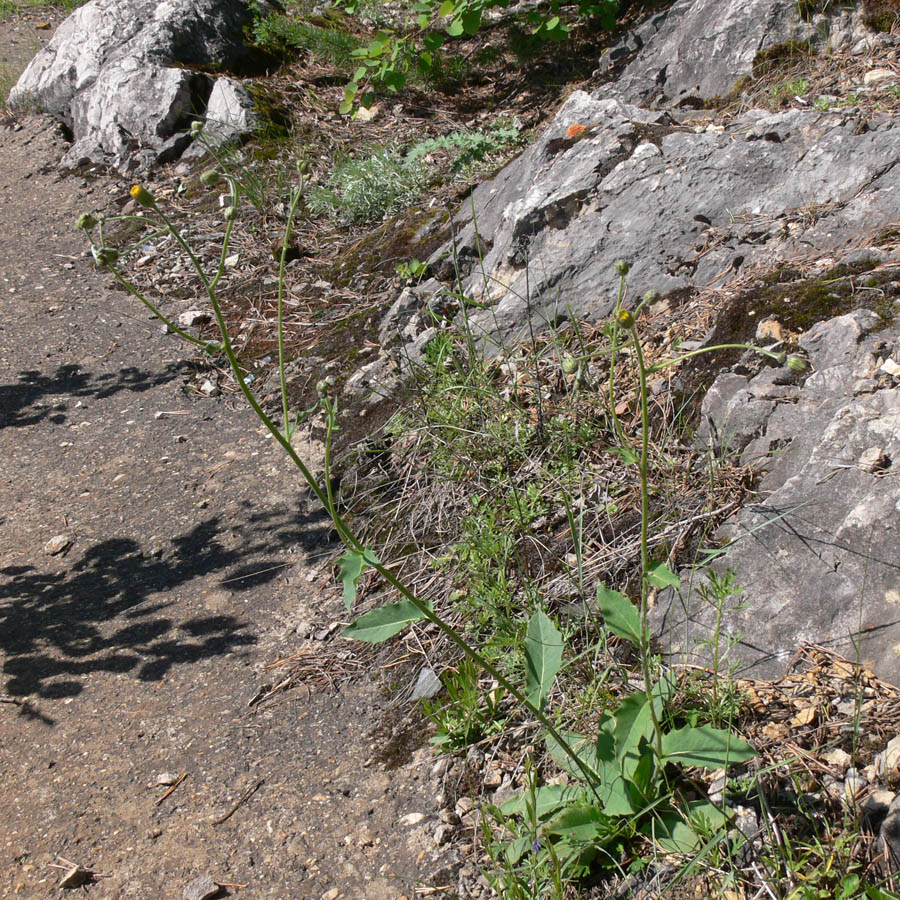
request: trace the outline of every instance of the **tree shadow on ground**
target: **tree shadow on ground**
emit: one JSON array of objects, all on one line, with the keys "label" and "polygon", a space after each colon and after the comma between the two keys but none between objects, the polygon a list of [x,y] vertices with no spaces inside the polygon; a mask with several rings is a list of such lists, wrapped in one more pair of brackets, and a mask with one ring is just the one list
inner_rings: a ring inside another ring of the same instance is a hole
[{"label": "tree shadow on ground", "polygon": [[[50,375],[34,370],[20,371],[18,383],[0,385],[0,428],[30,426],[46,420],[58,424],[65,423],[68,406],[65,397],[103,399],[123,391],[142,392],[176,379],[194,368],[189,362],[182,361],[177,363],[170,363],[158,372],[143,371],[136,367],[126,367],[114,373],[95,374],[84,372],[75,364],[60,366]],[[52,402],[44,403],[45,398],[53,398]]]},{"label": "tree shadow on ground", "polygon": [[82,691],[88,678],[95,672],[129,673],[141,681],[160,681],[172,668],[233,652],[256,642],[249,623],[233,615],[204,615],[187,617],[173,592],[197,578],[221,574],[219,582],[235,593],[257,587],[283,574],[299,557],[286,555],[289,548],[302,548],[309,554],[329,539],[328,521],[321,515],[306,515],[289,509],[248,514],[243,524],[227,526],[215,516],[171,540],[172,551],[156,557],[132,538],[111,538],[91,546],[63,572],[43,572],[28,564],[0,569],[6,583],[0,584],[0,651],[4,656],[5,691],[12,697],[33,696],[51,700],[75,696]]}]

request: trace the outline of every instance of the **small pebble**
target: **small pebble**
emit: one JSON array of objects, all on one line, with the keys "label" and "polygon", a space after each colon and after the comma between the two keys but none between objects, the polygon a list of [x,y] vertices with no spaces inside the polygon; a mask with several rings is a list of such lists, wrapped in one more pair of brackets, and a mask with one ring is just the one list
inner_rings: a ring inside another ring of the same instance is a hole
[{"label": "small pebble", "polygon": [[183,888],[183,900],[209,900],[219,894],[221,888],[208,876],[200,876],[192,881]]},{"label": "small pebble", "polygon": [[400,818],[398,823],[402,826],[412,826],[420,823],[426,818],[424,814],[417,812],[407,814]]}]

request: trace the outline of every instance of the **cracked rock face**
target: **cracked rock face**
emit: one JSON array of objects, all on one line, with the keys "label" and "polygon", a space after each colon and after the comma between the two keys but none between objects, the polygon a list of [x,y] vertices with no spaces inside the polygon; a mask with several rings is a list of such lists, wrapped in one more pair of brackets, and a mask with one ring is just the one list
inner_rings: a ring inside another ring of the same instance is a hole
[{"label": "cracked rock face", "polygon": [[[900,326],[888,327],[872,312],[861,310],[815,325],[799,340],[815,368],[803,385],[777,397],[772,396],[773,369],[765,369],[751,380],[730,374],[720,376],[705,399],[704,410],[720,435],[735,435],[744,460],[763,472],[758,501],[742,509],[727,523],[722,536],[734,542],[713,567],[720,572],[732,569],[743,592],[743,608],[734,608],[737,597],[727,600],[719,646],[735,641],[727,662],[741,664],[740,673],[763,678],[780,677],[800,642],[822,643],[855,660],[857,655],[884,680],[900,683],[900,480],[900,380],[889,374],[890,362],[900,360]],[[703,599],[702,582],[691,584],[685,578],[681,598],[664,595],[653,616],[663,648],[696,661],[710,662],[704,643],[714,636],[716,610]]]},{"label": "cracked rock face", "polygon": [[[628,282],[639,295],[650,288],[663,292],[707,285],[726,286],[742,267],[798,253],[835,253],[858,244],[869,229],[892,219],[899,179],[900,130],[889,116],[869,121],[864,132],[854,113],[793,110],[775,114],[754,110],[725,126],[679,126],[668,114],[575,92],[537,142],[490,181],[479,186],[457,216],[456,254],[463,271],[469,273],[463,289],[492,308],[471,318],[474,328],[505,343],[527,334],[529,314],[543,326],[567,317],[600,320],[609,314],[615,302],[615,261],[623,257],[633,263]],[[429,260],[438,272],[453,258],[449,244]]]},{"label": "cracked rock face", "polygon": [[751,73],[758,54],[777,45],[793,41],[817,45],[823,43],[823,36],[849,24],[836,15],[820,16],[808,22],[798,17],[796,0],[679,0],[668,9],[650,17],[612,46],[601,60],[601,69],[639,49],[639,57],[628,64],[614,84],[617,95],[631,102],[680,103],[726,96],[740,77]]},{"label": "cracked rock face", "polygon": [[213,88],[213,78],[192,69],[192,65],[245,69],[260,63],[244,42],[243,28],[250,17],[247,5],[239,0],[93,0],[73,12],[60,26],[50,42],[35,56],[9,95],[10,108],[38,108],[57,118],[72,134],[73,143],[63,160],[63,168],[98,162],[120,168],[136,168],[177,158],[191,141],[187,130],[192,118],[203,116]]}]

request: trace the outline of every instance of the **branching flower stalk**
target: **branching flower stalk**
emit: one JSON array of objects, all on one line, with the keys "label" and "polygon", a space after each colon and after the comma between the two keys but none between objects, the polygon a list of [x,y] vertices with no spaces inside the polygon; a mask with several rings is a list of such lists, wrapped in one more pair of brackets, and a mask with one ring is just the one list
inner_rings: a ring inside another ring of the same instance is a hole
[{"label": "branching flower stalk", "polygon": [[[542,725],[578,769],[596,796],[600,777],[570,745],[545,713],[495,666],[431,609],[431,605],[419,597],[392,573],[355,535],[337,511],[330,483],[330,461],[326,460],[325,487],[321,485],[291,443],[289,426],[286,417],[284,433],[265,412],[250,389],[232,343],[216,290],[224,272],[240,194],[240,185],[233,176],[225,174],[230,190],[229,206],[224,211],[226,226],[215,274],[211,279],[179,230],[162,211],[150,193],[137,184],[130,191],[136,201],[158,215],[165,229],[186,253],[207,294],[221,338],[221,346],[204,343],[171,325],[155,306],[148,302],[117,266],[119,254],[94,242],[90,231],[96,222],[79,218],[79,223],[91,241],[93,253],[98,265],[111,271],[122,286],[142,302],[178,335],[208,351],[214,347],[224,354],[241,392],[255,414],[293,462],[331,519],[341,542],[350,550],[358,554],[381,578],[419,611],[424,619],[433,624],[472,661],[494,679]],[[291,210],[283,241],[281,259],[285,261],[290,237],[290,222],[303,190],[292,192]],[[336,426],[336,405],[326,397],[322,402],[329,434]],[[282,392],[285,386],[283,339],[280,331],[279,346]],[[279,266],[279,281],[283,282],[285,268]],[[283,324],[279,314],[279,330]]]},{"label": "branching flower stalk", "polygon": [[[638,646],[644,687],[654,728],[655,743],[659,757],[663,758],[662,731],[654,701],[651,673],[652,652],[648,622],[651,566],[649,546],[650,502],[649,479],[649,449],[650,439],[648,375],[698,355],[725,349],[749,349],[788,367],[800,375],[808,370],[808,363],[802,356],[785,354],[747,344],[724,344],[701,348],[681,354],[647,367],[637,326],[637,318],[643,307],[656,301],[659,295],[654,291],[648,291],[633,312],[621,306],[625,295],[624,285],[630,266],[626,259],[616,262],[616,271],[620,278],[618,297],[609,332],[611,345],[610,354],[610,403],[618,437],[623,446],[627,446],[614,407],[613,385],[616,353],[621,346],[633,345],[639,383],[638,394],[641,418],[640,451],[638,459],[641,506],[640,544],[641,572],[641,585],[639,609],[641,627]],[[628,340],[618,345],[619,328],[628,332]]]}]

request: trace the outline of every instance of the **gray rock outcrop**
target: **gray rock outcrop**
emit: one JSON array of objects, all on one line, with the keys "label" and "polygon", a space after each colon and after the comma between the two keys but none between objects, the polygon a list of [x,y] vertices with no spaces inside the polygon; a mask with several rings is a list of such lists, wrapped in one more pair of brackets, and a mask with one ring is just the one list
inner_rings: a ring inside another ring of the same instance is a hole
[{"label": "gray rock outcrop", "polygon": [[615,305],[615,260],[626,257],[633,264],[629,282],[642,292],[651,288],[663,292],[714,284],[722,288],[747,268],[798,253],[828,253],[863,245],[871,228],[892,219],[900,176],[900,131],[890,115],[869,121],[864,131],[855,112],[792,109],[778,114],[755,110],[723,126],[678,124],[668,113],[651,111],[612,99],[600,99],[576,91],[538,141],[488,183],[480,185],[457,216],[455,245],[442,246],[429,260],[439,273],[449,277],[454,261],[465,275],[464,292],[490,308],[469,318],[473,328],[493,341],[511,342],[527,334],[529,317],[545,325],[566,318],[603,319]]},{"label": "gray rock outcrop", "polygon": [[[872,237],[895,222],[900,182],[900,134],[892,117],[845,107],[820,110],[798,103],[778,113],[755,109],[723,120],[676,107],[727,94],[741,76],[752,73],[760,51],[788,41],[828,42],[852,55],[892,38],[865,33],[855,12],[841,10],[805,23],[791,0],[680,0],[647,19],[607,53],[601,67],[625,66],[618,78],[593,93],[574,92],[536,142],[490,181],[479,186],[455,216],[455,238],[430,257],[431,272],[447,282],[459,272],[462,292],[485,306],[467,317],[488,353],[565,319],[600,321],[609,315],[616,301],[615,260],[629,259],[632,297],[652,288],[666,294],[716,287],[726,296],[785,262],[822,259],[824,268],[871,252],[880,270],[900,269],[897,251],[872,249]],[[817,324],[800,337],[814,370],[803,377],[769,365],[754,376],[728,371],[713,384],[703,409],[707,423],[698,436],[717,452],[737,454],[761,476],[757,498],[730,520],[723,536],[734,541],[713,564],[720,573],[732,568],[743,591],[744,609],[728,609],[722,619],[723,647],[735,642],[728,660],[756,677],[780,676],[800,641],[826,644],[868,663],[885,681],[900,681],[900,555],[897,551],[900,485],[900,328],[866,310]],[[706,663],[710,655],[697,650],[715,632],[716,611],[704,606],[701,574],[693,584],[686,574],[680,596],[662,594],[653,618],[663,649]]]},{"label": "gray rock outcrop", "polygon": [[62,161],[65,168],[93,162],[132,169],[177,158],[190,142],[189,126],[192,119],[205,116],[215,79],[191,67],[243,70],[259,65],[262,59],[247,45],[243,31],[251,14],[244,0],[91,0],[64,20],[49,43],[35,56],[10,93],[8,103],[11,109],[40,109],[58,119],[70,132],[74,143]]},{"label": "gray rock outcrop", "polygon": [[[712,566],[720,572],[732,570],[743,593],[743,606],[730,597],[721,620],[720,647],[735,645],[729,660],[754,677],[780,677],[801,641],[826,645],[851,658],[859,657],[885,680],[900,682],[900,558],[898,536],[900,518],[900,379],[890,372],[900,372],[900,328],[886,324],[872,312],[861,310],[817,324],[799,339],[815,369],[802,386],[790,384],[777,369],[766,368],[752,379],[730,374],[720,376],[704,400],[704,410],[726,447],[734,437],[743,460],[760,471],[759,498],[736,514],[721,533],[732,545]],[[694,660],[708,659],[708,647],[716,626],[716,609],[703,601],[702,576],[696,584],[686,577],[681,596],[664,595],[653,616],[666,649]],[[707,648],[694,656],[697,646]]]},{"label": "gray rock outcrop", "polygon": [[648,17],[635,28],[621,36],[604,54],[600,61],[601,71],[608,71],[618,63],[629,60],[610,88],[618,97],[631,103],[660,105],[697,103],[728,95],[742,77],[751,75],[761,53],[796,47],[798,54],[805,45],[812,49],[846,49],[870,39],[852,11],[833,5],[821,4],[823,11],[804,19],[798,13],[797,0],[679,0],[668,8]]}]

